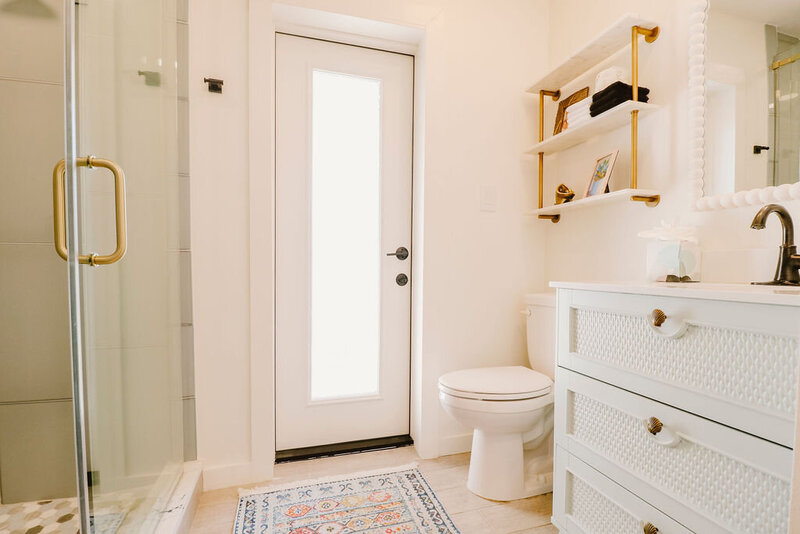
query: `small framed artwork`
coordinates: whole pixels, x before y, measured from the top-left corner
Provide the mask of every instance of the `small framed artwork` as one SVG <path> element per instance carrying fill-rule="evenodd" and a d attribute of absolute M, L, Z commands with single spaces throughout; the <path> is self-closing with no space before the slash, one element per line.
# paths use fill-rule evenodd
<path fill-rule="evenodd" d="M 608 183 L 612 173 L 617 156 L 619 151 L 617 150 L 596 160 L 591 179 L 587 187 L 584 198 L 603 194 L 607 192 L 608 188 Z"/>
<path fill-rule="evenodd" d="M 581 89 L 559 102 L 555 122 L 553 135 L 560 133 L 563 129 L 565 118 L 565 111 L 567 107 L 588 97 L 589 93 L 589 87 Z"/>

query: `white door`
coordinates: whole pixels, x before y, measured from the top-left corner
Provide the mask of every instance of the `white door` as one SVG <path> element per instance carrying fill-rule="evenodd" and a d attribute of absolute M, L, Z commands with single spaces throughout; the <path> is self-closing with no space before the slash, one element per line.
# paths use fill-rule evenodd
<path fill-rule="evenodd" d="M 409 434 L 410 391 L 410 254 L 388 255 L 403 247 L 410 253 L 413 89 L 413 56 L 288 35 L 278 34 L 276 48 L 276 444 L 278 451 Z"/>

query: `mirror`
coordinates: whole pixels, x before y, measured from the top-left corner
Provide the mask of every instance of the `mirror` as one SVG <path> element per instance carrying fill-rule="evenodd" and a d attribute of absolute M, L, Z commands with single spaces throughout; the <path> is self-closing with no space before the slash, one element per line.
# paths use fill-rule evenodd
<path fill-rule="evenodd" d="M 726 198 L 720 206 L 753 204 L 765 201 L 763 194 L 751 194 L 749 199 L 745 193 L 770 188 L 779 188 L 786 201 L 794 196 L 790 186 L 800 181 L 800 0 L 710 0 L 705 15 L 704 101 L 702 190 L 700 197 Z M 707 200 L 702 207 L 720 207 L 717 202 Z M 781 200 L 767 197 L 766 201 Z"/>

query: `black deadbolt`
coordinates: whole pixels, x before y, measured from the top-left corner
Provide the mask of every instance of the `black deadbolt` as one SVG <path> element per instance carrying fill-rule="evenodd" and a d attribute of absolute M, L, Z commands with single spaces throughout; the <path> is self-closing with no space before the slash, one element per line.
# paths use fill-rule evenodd
<path fill-rule="evenodd" d="M 408 278 L 406 274 L 401 273 L 396 276 L 396 283 L 400 286 L 405 286 L 408 282 Z"/>

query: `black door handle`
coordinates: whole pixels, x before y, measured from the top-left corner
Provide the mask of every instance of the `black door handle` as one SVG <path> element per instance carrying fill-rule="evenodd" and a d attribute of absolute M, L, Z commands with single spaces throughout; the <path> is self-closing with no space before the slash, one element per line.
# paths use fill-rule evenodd
<path fill-rule="evenodd" d="M 409 255 L 409 251 L 404 247 L 401 247 L 403 246 L 397 248 L 395 252 L 385 254 L 388 256 L 395 256 L 397 259 L 402 261 L 407 259 Z"/>

